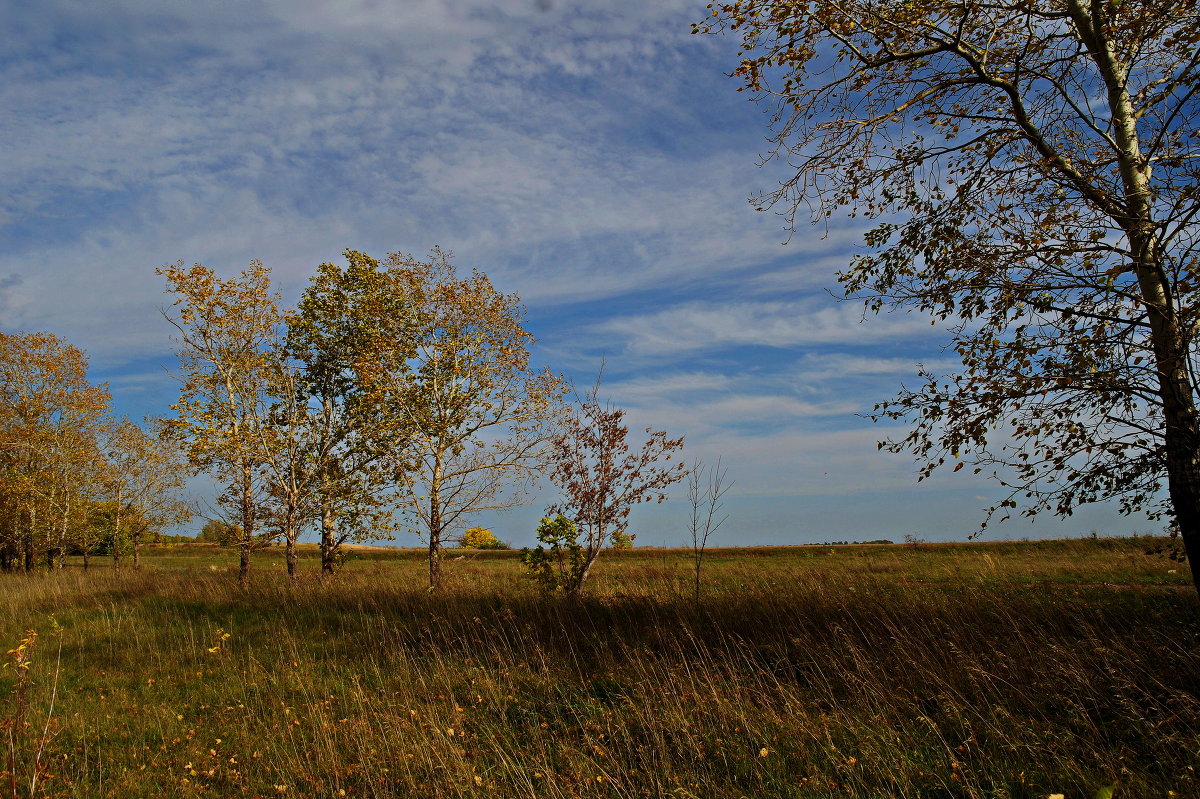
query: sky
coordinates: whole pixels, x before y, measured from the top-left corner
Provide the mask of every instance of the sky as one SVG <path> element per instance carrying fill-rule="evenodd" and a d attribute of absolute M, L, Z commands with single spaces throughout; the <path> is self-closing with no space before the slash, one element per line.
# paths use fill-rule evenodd
<path fill-rule="evenodd" d="M 0 331 L 51 331 L 89 352 L 94 380 L 109 383 L 118 414 L 164 415 L 179 392 L 163 281 L 154 271 L 169 262 L 201 263 L 231 277 L 256 258 L 268 265 L 286 301 L 294 302 L 315 268 L 350 247 L 376 256 L 450 249 L 460 269 L 480 268 L 500 290 L 520 295 L 537 344 L 533 359 L 587 388 L 604 363 L 602 396 L 627 409 L 632 428 L 651 426 L 685 437 L 687 460 L 723 461 L 732 484 L 716 545 L 774 545 L 873 539 L 963 540 L 977 530 L 984 508 L 1004 497 L 1001 488 L 966 469 L 917 483 L 913 457 L 878 452 L 877 441 L 904 428 L 873 423 L 863 415 L 916 379 L 917 367 L 954 368 L 944 330 L 913 314 L 862 315 L 861 305 L 837 300 L 835 275 L 862 245 L 863 221 L 844 218 L 789 234 L 780 216 L 755 211 L 747 198 L 777 185 L 786 167 L 762 162 L 770 113 L 736 91 L 734 42 L 689 34 L 707 10 L 695 0 L 391 0 L 213 0 L 197 3 L 138 0 L 0 0 L 0 176 Z M 1160 524 L 1095 505 L 1063 521 L 1046 516 L 988 527 L 989 539 L 1158 531 Z M 638 508 L 631 527 L 641 545 L 682 545 L 687 542 L 685 492 L 680 485 L 668 503 Z M 477 519 L 517 546 L 527 544 L 552 492 L 539 488 L 521 508 Z"/>

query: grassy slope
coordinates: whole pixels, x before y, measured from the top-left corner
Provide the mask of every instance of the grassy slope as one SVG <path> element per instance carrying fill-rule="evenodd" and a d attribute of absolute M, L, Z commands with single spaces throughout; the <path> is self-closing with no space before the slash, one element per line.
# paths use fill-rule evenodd
<path fill-rule="evenodd" d="M 17 726 L 18 795 L 27 795 L 36 752 L 51 776 L 37 787 L 63 796 L 592 796 L 999 797 L 1092 796 L 1099 787 L 1117 784 L 1116 797 L 1200 796 L 1200 609 L 1182 568 L 1144 553 L 1145 542 L 1103 540 L 1006 544 L 720 550 L 712 553 L 700 602 L 692 602 L 685 554 L 651 549 L 604 555 L 591 596 L 578 603 L 542 598 L 520 576 L 514 553 L 473 553 L 449 562 L 452 587 L 441 597 L 425 593 L 420 552 L 360 551 L 331 585 L 316 581 L 312 562 L 299 586 L 287 586 L 277 552 L 262 553 L 251 590 L 237 590 L 232 556 L 202 547 L 154 551 L 142 573 L 70 570 L 51 575 L 0 577 L 0 638 L 11 647 L 29 627 L 38 630 L 27 692 L 13 689 L 13 669 L 0 676 L 11 720 L 17 698 L 27 699 L 26 727 Z"/>

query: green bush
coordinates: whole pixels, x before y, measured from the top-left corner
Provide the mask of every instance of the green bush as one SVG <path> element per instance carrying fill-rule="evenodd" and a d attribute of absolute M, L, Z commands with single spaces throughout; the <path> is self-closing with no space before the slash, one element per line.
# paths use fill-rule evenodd
<path fill-rule="evenodd" d="M 521 558 L 527 574 L 547 593 L 570 592 L 582 583 L 586 562 L 583 549 L 578 540 L 578 530 L 574 521 L 559 513 L 555 518 L 543 517 L 536 531 L 539 545 L 533 549 L 523 548 Z"/>

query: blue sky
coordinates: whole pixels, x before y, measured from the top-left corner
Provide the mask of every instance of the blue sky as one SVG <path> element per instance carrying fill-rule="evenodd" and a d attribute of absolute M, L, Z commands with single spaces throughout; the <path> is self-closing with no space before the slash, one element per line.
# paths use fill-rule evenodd
<path fill-rule="evenodd" d="M 862 237 L 861 220 L 841 219 L 788 236 L 778 216 L 753 211 L 746 197 L 776 185 L 781 165 L 757 166 L 770 119 L 724 75 L 736 63 L 733 42 L 688 33 L 705 12 L 704 2 L 619 0 L 393 0 L 215 2 L 0 0 L 6 31 L 0 43 L 0 173 L 0 330 L 55 332 L 90 353 L 96 379 L 110 381 L 119 413 L 163 414 L 175 395 L 171 333 L 159 310 L 168 304 L 155 268 L 182 259 L 234 274 L 256 257 L 271 267 L 285 298 L 294 300 L 316 265 L 351 247 L 376 255 L 448 248 L 461 268 L 479 267 L 503 290 L 521 295 L 539 343 L 535 359 L 587 386 L 605 360 L 604 395 L 628 409 L 632 423 L 686 435 L 688 458 L 724 459 L 734 483 L 718 544 L 778 544 L 877 538 L 963 539 L 1001 489 L 965 470 L 917 484 L 911 458 L 878 453 L 875 442 L 889 430 L 860 416 L 915 377 L 916 365 L 953 367 L 941 329 L 911 314 L 861 319 L 860 305 L 836 302 L 828 293 Z M 993 538 L 1157 530 L 1154 524 L 1097 506 L 1068 519 L 1014 520 L 987 532 Z M 633 520 L 641 544 L 683 544 L 685 503 L 680 489 L 674 502 L 638 511 Z M 516 544 L 525 544 L 549 496 L 533 495 L 529 506 L 482 521 Z"/>

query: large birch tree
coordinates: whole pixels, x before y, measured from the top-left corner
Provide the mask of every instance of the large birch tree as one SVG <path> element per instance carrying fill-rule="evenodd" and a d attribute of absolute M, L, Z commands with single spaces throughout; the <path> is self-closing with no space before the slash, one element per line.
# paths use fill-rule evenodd
<path fill-rule="evenodd" d="M 523 310 L 516 295 L 501 294 L 481 271 L 460 277 L 446 252 L 435 249 L 427 260 L 393 252 L 384 263 L 393 298 L 403 298 L 408 334 L 402 338 L 378 337 L 378 351 L 362 350 L 355 367 L 371 403 L 380 409 L 398 433 L 394 449 L 389 453 L 405 510 L 418 521 L 429 548 L 429 585 L 434 590 L 442 585 L 441 557 L 444 543 L 471 514 L 508 507 L 520 501 L 520 487 L 541 474 L 561 413 L 565 386 L 558 376 L 530 365 L 530 349 L 534 340 L 523 324 Z"/>
<path fill-rule="evenodd" d="M 840 210 L 875 220 L 865 249 L 840 276 L 846 292 L 876 310 L 896 307 L 924 312 L 949 323 L 963 369 L 951 374 L 922 373 L 922 384 L 879 406 L 878 417 L 908 420 L 912 432 L 884 446 L 911 450 L 923 460 L 922 478 L 942 464 L 993 474 L 1009 491 L 989 513 L 1069 513 L 1080 504 L 1116 498 L 1126 510 L 1173 516 L 1200 589 L 1200 448 L 1195 341 L 1200 293 L 1197 215 L 1200 211 L 1200 20 L 1194 0 L 1027 0 L 989 3 L 940 0 L 739 0 L 714 4 L 699 32 L 731 31 L 742 39 L 737 75 L 754 97 L 775 108 L 771 155 L 791 168 L 778 188 L 755 199 L 759 207 L 777 209 L 793 227 L 807 215 L 818 224 Z"/>
<path fill-rule="evenodd" d="M 212 472 L 227 482 L 226 497 L 235 509 L 242 535 L 239 544 L 239 584 L 248 584 L 252 551 L 261 543 L 256 533 L 267 465 L 272 453 L 265 444 L 271 435 L 265 428 L 279 395 L 277 349 L 284 318 L 270 284 L 269 270 L 256 260 L 236 278 L 220 279 L 212 269 L 197 264 L 189 269 L 181 263 L 159 269 L 175 298 L 174 311 L 165 315 L 177 331 L 181 386 L 179 401 L 171 407 L 177 415 L 167 423 L 169 429 L 186 443 L 188 457 L 195 468 Z"/>
<path fill-rule="evenodd" d="M 391 487 L 395 470 L 391 453 L 402 447 L 406 434 L 402 421 L 387 402 L 379 402 L 379 393 L 367 391 L 360 376 L 386 372 L 398 381 L 413 353 L 411 311 L 404 296 L 395 292 L 392 279 L 376 260 L 358 251 L 345 251 L 346 264 L 321 263 L 301 298 L 295 313 L 289 316 L 285 354 L 298 365 L 296 398 L 307 410 L 307 451 L 312 470 L 315 513 L 319 526 L 322 575 L 331 577 L 346 541 L 389 539 L 393 534 Z"/>

